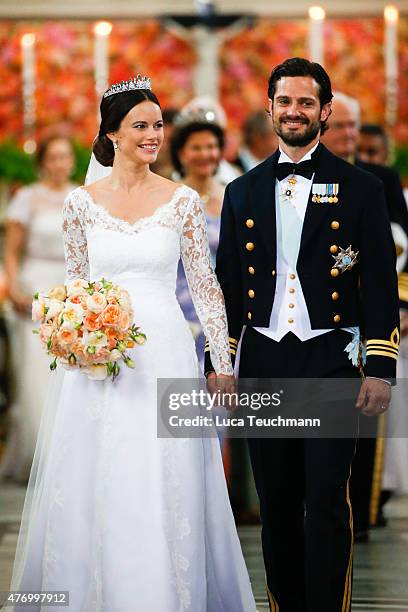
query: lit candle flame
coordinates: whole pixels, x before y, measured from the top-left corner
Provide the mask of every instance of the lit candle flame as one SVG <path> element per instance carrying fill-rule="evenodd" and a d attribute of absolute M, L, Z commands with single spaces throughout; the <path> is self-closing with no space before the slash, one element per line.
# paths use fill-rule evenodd
<path fill-rule="evenodd" d="M 111 32 L 113 27 L 111 23 L 106 21 L 100 21 L 95 24 L 94 29 L 94 34 L 97 36 L 109 36 Z"/>
<path fill-rule="evenodd" d="M 384 19 L 388 22 L 392 22 L 394 23 L 398 21 L 399 16 L 399 12 L 396 6 L 392 5 L 387 5 L 384 9 Z"/>
<path fill-rule="evenodd" d="M 309 8 L 309 18 L 313 20 L 320 21 L 324 20 L 326 16 L 325 10 L 322 7 L 318 6 L 313 6 Z"/>

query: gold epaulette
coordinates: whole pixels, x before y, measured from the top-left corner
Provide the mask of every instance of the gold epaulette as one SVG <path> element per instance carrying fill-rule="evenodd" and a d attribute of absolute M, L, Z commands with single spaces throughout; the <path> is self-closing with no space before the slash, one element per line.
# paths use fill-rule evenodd
<path fill-rule="evenodd" d="M 399 274 L 398 279 L 398 288 L 399 298 L 400 300 L 408 302 L 408 273 L 404 272 L 403 272 Z"/>
<path fill-rule="evenodd" d="M 399 346 L 400 336 L 398 329 L 399 328 L 395 328 L 390 336 L 390 340 L 378 339 L 371 339 L 367 340 L 367 357 L 375 355 L 378 356 L 391 357 L 389 358 L 397 359 L 398 355 L 398 350 Z"/>
<path fill-rule="evenodd" d="M 237 345 L 238 347 L 238 341 L 235 339 L 231 337 L 229 337 L 229 341 L 230 353 L 234 355 L 236 355 Z M 210 350 L 209 344 L 209 340 L 207 339 L 206 338 L 205 347 L 205 352 L 209 352 Z"/>

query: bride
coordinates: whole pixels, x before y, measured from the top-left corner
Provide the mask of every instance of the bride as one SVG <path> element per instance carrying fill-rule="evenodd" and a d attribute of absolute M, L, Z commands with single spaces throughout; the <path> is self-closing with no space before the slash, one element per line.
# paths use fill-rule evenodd
<path fill-rule="evenodd" d="M 78 371 L 54 373 L 28 488 L 13 573 L 12 590 L 69 591 L 70 607 L 54 606 L 55 610 L 78 612 L 255 612 L 255 603 L 229 503 L 217 439 L 158 439 L 157 434 L 156 378 L 198 378 L 198 368 L 193 338 L 175 296 L 177 265 L 181 254 L 196 308 L 208 338 L 218 384 L 226 386 L 233 380 L 223 297 L 210 263 L 204 216 L 197 192 L 151 173 L 149 165 L 155 161 L 163 139 L 163 123 L 159 103 L 146 78 L 138 78 L 108 89 L 101 101 L 101 126 L 92 151 L 101 165 L 113 168 L 109 176 L 71 192 L 65 201 L 63 227 L 68 283 L 79 277 L 94 280 L 104 277 L 126 288 L 132 298 L 136 322 L 147 335 L 147 344 L 135 350 L 135 370 L 123 369 L 116 382 L 91 380 Z M 39 605 L 7 607 L 21 612 L 46 610 Z"/>

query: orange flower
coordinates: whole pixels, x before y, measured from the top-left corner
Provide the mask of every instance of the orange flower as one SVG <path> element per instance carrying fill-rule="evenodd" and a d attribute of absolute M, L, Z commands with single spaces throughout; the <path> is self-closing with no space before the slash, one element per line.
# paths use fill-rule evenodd
<path fill-rule="evenodd" d="M 100 328 L 100 324 L 99 313 L 97 313 L 89 312 L 85 317 L 84 321 L 84 325 L 87 330 L 91 331 L 95 331 L 99 329 Z"/>
<path fill-rule="evenodd" d="M 118 326 L 120 320 L 121 310 L 117 305 L 113 304 L 109 304 L 102 312 L 100 315 L 102 324 L 109 326 Z"/>
<path fill-rule="evenodd" d="M 56 340 L 62 346 L 70 344 L 76 340 L 77 338 L 77 331 L 75 330 L 70 329 L 66 328 L 60 328 L 57 334 Z"/>
<path fill-rule="evenodd" d="M 75 304 L 81 304 L 84 300 L 83 296 L 81 295 L 75 294 L 71 296 L 70 296 L 67 301 L 68 301 Z"/>

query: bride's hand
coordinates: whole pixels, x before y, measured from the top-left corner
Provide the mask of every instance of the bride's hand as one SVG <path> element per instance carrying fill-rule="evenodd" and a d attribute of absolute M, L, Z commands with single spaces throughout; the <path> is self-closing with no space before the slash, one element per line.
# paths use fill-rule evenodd
<path fill-rule="evenodd" d="M 237 390 L 237 385 L 236 380 L 234 375 L 217 374 L 214 372 L 210 372 L 207 377 L 207 389 L 209 393 L 214 394 L 218 394 L 222 399 L 222 395 L 227 394 L 235 394 Z M 232 410 L 237 407 L 236 402 L 234 396 L 232 398 L 222 402 L 225 408 Z"/>

